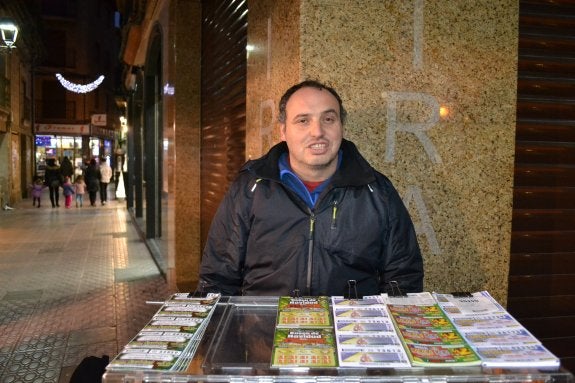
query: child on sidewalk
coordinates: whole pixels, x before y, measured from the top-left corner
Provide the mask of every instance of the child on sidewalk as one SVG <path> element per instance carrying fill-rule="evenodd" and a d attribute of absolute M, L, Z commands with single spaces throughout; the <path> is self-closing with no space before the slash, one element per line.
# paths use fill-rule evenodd
<path fill-rule="evenodd" d="M 74 185 L 74 189 L 76 197 L 76 207 L 80 206 L 81 208 L 83 205 L 83 197 L 85 193 L 86 187 L 83 176 L 82 175 L 78 175 L 75 180 Z"/>
<path fill-rule="evenodd" d="M 33 199 L 33 206 L 36 206 L 36 201 L 37 203 L 37 207 L 40 208 L 41 206 L 41 198 L 43 190 L 45 187 L 42 178 L 37 176 L 34 181 L 30 186 L 31 192 Z"/>
<path fill-rule="evenodd" d="M 65 208 L 69 208 L 71 207 L 72 195 L 75 194 L 74 189 L 70 181 L 70 177 L 66 176 L 64 180 L 64 182 L 62 186 L 63 190 L 63 193 L 65 197 Z"/>

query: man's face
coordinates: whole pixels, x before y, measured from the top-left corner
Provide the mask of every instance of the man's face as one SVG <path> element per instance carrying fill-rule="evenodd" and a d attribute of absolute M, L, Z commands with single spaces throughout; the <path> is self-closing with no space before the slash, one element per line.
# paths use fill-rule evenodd
<path fill-rule="evenodd" d="M 339 102 L 329 91 L 306 87 L 295 92 L 289 99 L 286 105 L 286 122 L 280 125 L 282 140 L 286 141 L 289 149 L 290 164 L 294 172 L 305 181 L 322 181 L 334 174 L 337 168 L 338 151 L 343 137 L 343 127 L 341 122 Z"/>

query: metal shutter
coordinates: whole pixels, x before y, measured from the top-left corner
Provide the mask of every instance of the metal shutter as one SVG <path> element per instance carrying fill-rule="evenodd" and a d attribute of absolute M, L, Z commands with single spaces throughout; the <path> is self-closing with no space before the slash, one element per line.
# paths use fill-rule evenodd
<path fill-rule="evenodd" d="M 203 248 L 213 216 L 229 185 L 235 178 L 239 169 L 245 160 L 246 102 L 246 82 L 247 64 L 246 55 L 247 33 L 247 0 L 207 0 L 202 2 L 202 32 L 201 151 L 201 232 Z"/>
<path fill-rule="evenodd" d="M 569 0 L 521 0 L 520 5 L 517 120 L 515 163 L 514 198 L 508 302 L 508 310 L 561 359 L 563 366 L 575 371 L 575 242 L 575 16 L 575 4 Z"/>

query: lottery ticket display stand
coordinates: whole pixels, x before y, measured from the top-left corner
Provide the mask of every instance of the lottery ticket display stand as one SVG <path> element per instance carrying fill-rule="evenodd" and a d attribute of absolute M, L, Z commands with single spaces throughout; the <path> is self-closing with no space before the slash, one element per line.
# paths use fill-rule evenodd
<path fill-rule="evenodd" d="M 151 368 L 129 367 L 118 369 L 108 369 L 103 378 L 105 383 L 176 382 L 319 382 L 325 383 L 334 382 L 425 382 L 454 382 L 538 382 L 575 383 L 573 375 L 568 371 L 560 367 L 547 370 L 533 368 L 488 368 L 480 366 L 464 367 L 416 367 L 394 368 L 352 367 L 272 367 L 271 360 L 278 308 L 278 297 L 221 297 L 215 305 L 191 357 L 187 362 L 185 367 L 177 371 L 164 371 Z"/>

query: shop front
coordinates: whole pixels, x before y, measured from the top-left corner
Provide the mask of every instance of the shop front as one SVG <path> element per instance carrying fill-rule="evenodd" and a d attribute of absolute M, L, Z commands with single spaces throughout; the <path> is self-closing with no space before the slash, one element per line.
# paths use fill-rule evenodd
<path fill-rule="evenodd" d="M 101 127 L 95 127 L 88 124 L 36 124 L 35 147 L 36 175 L 43 177 L 46 165 L 46 159 L 51 158 L 55 158 L 60 164 L 64 157 L 68 157 L 74 165 L 76 174 L 81 174 L 84 164 L 92 158 L 112 158 L 114 142 L 114 130 Z"/>

